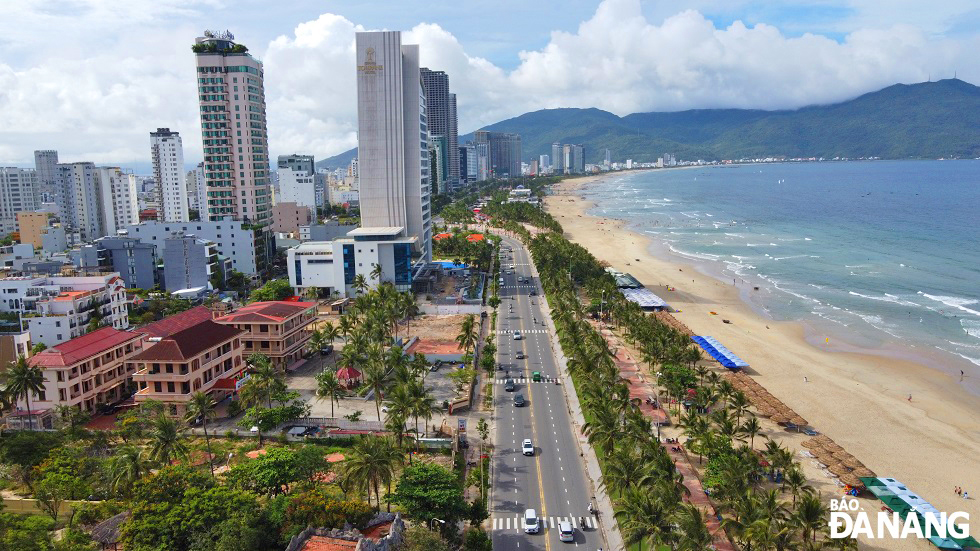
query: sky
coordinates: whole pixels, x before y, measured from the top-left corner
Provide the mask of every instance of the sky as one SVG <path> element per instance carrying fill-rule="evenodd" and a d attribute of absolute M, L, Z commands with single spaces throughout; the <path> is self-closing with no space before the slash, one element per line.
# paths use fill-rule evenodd
<path fill-rule="evenodd" d="M 4 33 L 0 37 L 0 165 L 32 166 L 34 149 L 58 149 L 62 162 L 79 161 L 142 167 L 150 162 L 149 132 L 163 126 L 182 133 L 187 163 L 201 160 L 194 59 L 189 47 L 205 29 L 230 29 L 265 65 L 267 110 L 271 155 L 298 152 L 325 158 L 356 146 L 356 98 L 353 33 L 365 30 L 403 30 L 403 43 L 419 43 L 423 66 L 449 73 L 451 90 L 457 94 L 460 134 L 533 110 L 562 107 L 596 107 L 621 115 L 637 112 L 713 108 L 789 109 L 841 101 L 894 84 L 953 77 L 980 84 L 975 52 L 980 50 L 980 8 L 974 0 L 766 0 L 534 0 L 390 0 L 80 0 L 3 0 Z"/>

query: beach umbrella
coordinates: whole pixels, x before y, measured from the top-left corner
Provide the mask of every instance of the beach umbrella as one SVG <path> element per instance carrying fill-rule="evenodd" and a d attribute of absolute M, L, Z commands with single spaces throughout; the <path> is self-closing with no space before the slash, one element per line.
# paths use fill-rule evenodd
<path fill-rule="evenodd" d="M 841 475 L 851 473 L 851 469 L 847 468 L 847 467 L 840 463 L 836 463 L 829 466 L 828 469 L 830 472 L 836 475 Z"/>
<path fill-rule="evenodd" d="M 849 458 L 854 458 L 854 456 L 844 450 L 833 452 L 833 456 L 837 459 L 842 462 Z"/>
<path fill-rule="evenodd" d="M 851 457 L 843 459 L 842 462 L 845 466 L 855 469 L 862 468 L 863 464 L 858 460 L 852 456 Z"/>
<path fill-rule="evenodd" d="M 819 443 L 818 443 L 812 439 L 809 439 L 802 442 L 801 445 L 806 448 L 811 449 L 816 449 L 820 447 Z"/>
<path fill-rule="evenodd" d="M 824 435 L 819 435 L 814 438 L 814 440 L 823 444 L 827 444 L 833 442 L 828 436 Z"/>
<path fill-rule="evenodd" d="M 813 453 L 820 462 L 825 465 L 830 465 L 835 463 L 835 461 L 831 454 L 825 450 L 817 449 Z"/>
<path fill-rule="evenodd" d="M 853 474 L 858 477 L 876 477 L 875 473 L 866 467 L 862 466 L 854 469 Z"/>
<path fill-rule="evenodd" d="M 841 475 L 840 476 L 840 480 L 846 484 L 853 487 L 864 487 L 864 483 L 860 479 L 852 473 L 846 473 Z"/>
<path fill-rule="evenodd" d="M 789 421 L 789 416 L 781 412 L 778 412 L 770 417 L 771 420 L 779 424 L 783 424 Z"/>
<path fill-rule="evenodd" d="M 796 425 L 800 427 L 806 426 L 808 424 L 806 420 L 797 414 L 796 416 L 791 419 L 791 422 Z"/>
<path fill-rule="evenodd" d="M 829 442 L 831 443 L 826 443 L 823 447 L 832 453 L 837 453 L 835 452 L 843 451 L 843 447 L 834 442 Z"/>

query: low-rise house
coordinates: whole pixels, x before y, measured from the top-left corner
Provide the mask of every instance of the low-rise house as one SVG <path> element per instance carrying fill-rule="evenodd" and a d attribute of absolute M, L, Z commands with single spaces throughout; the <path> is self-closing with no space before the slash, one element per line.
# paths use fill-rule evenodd
<path fill-rule="evenodd" d="M 302 359 L 311 334 L 309 327 L 315 320 L 317 313 L 316 302 L 269 301 L 249 304 L 229 314 L 216 319 L 216 322 L 234 327 L 244 332 L 242 336 L 244 357 L 257 352 L 269 357 L 275 367 L 282 371 L 288 370 Z"/>

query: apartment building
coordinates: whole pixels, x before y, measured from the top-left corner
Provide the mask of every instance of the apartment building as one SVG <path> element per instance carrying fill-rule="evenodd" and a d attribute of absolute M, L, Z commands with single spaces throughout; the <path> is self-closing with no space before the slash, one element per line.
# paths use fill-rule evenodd
<path fill-rule="evenodd" d="M 0 312 L 19 312 L 28 325 L 33 343 L 42 343 L 51 347 L 83 335 L 92 318 L 100 318 L 103 325 L 121 330 L 129 327 L 125 283 L 117 273 L 89 276 L 27 276 L 0 278 Z"/>
<path fill-rule="evenodd" d="M 253 353 L 259 353 L 269 357 L 275 367 L 282 371 L 288 370 L 302 359 L 311 333 L 308 327 L 315 321 L 317 310 L 315 302 L 268 301 L 249 304 L 228 315 L 215 319 L 217 323 L 233 327 L 242 331 L 243 353 L 246 358 Z"/>
<path fill-rule="evenodd" d="M 139 387 L 134 397 L 137 404 L 152 400 L 162 402 L 165 406 L 165 412 L 170 415 L 184 417 L 192 394 L 199 391 L 211 395 L 215 401 L 221 401 L 235 392 L 247 377 L 243 358 L 242 331 L 230 326 L 205 320 L 160 338 L 152 337 L 146 341 L 144 350 L 128 359 L 129 368 L 133 373 L 132 378 Z"/>
<path fill-rule="evenodd" d="M 44 390 L 31 396 L 30 413 L 35 427 L 54 428 L 55 410 L 56 406 L 74 406 L 93 414 L 99 412 L 99 406 L 113 404 L 128 398 L 130 391 L 132 369 L 126 363 L 127 359 L 142 351 L 142 334 L 105 327 L 95 331 L 53 346 L 29 358 L 29 364 L 41 368 L 44 378 Z M 10 427 L 19 428 L 28 426 L 26 402 L 22 398 L 17 405 L 17 411 L 8 415 L 7 422 Z"/>

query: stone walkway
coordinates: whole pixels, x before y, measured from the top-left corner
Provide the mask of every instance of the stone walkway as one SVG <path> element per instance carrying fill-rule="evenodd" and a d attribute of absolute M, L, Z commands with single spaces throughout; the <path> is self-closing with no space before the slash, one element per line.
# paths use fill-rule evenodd
<path fill-rule="evenodd" d="M 616 335 L 609 329 L 599 327 L 598 322 L 592 322 L 606 340 L 611 350 L 616 352 L 614 358 L 621 376 L 630 382 L 630 397 L 639 399 L 641 411 L 655 422 L 662 422 L 668 419 L 666 412 L 647 403 L 647 399 L 657 399 L 657 393 L 652 384 L 648 382 L 641 366 L 632 356 Z M 736 551 L 734 547 L 721 527 L 715 507 L 705 493 L 694 467 L 687 456 L 682 452 L 672 450 L 673 445 L 663 444 L 673 460 L 677 471 L 683 475 L 685 486 L 691 494 L 685 500 L 696 505 L 707 513 L 706 523 L 710 532 L 714 535 L 714 547 L 719 551 Z"/>

